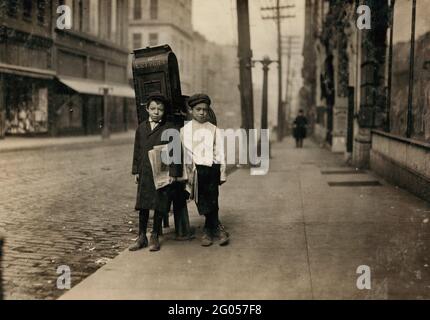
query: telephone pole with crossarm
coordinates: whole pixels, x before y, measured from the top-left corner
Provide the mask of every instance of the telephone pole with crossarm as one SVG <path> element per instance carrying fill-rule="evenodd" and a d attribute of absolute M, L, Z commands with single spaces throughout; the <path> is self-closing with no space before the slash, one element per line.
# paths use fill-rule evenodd
<path fill-rule="evenodd" d="M 277 117 L 278 121 L 277 128 L 277 135 L 278 141 L 282 141 L 284 134 L 284 128 L 285 124 L 283 119 L 285 118 L 284 114 L 282 96 L 282 47 L 281 21 L 282 20 L 295 17 L 295 15 L 281 15 L 281 10 L 295 8 L 295 5 L 281 5 L 280 0 L 276 0 L 276 6 L 272 7 L 265 7 L 261 8 L 261 11 L 275 11 L 275 16 L 270 16 L 262 17 L 263 20 L 275 20 L 277 27 L 277 44 L 278 66 L 278 112 Z"/>

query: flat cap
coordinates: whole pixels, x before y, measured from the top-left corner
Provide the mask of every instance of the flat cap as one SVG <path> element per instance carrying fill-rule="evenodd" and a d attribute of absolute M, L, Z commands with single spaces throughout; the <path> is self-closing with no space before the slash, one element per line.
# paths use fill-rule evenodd
<path fill-rule="evenodd" d="M 204 103 L 210 106 L 211 105 L 211 101 L 208 95 L 204 94 L 195 94 L 188 99 L 188 104 L 191 108 L 195 106 L 200 103 Z"/>

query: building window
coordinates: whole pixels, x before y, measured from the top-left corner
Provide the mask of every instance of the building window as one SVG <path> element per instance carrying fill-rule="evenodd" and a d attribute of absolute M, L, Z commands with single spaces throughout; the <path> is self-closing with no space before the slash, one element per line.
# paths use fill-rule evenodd
<path fill-rule="evenodd" d="M 81 0 L 78 1 L 78 7 L 79 21 L 78 28 L 79 26 L 79 31 L 83 31 L 84 15 L 84 10 L 83 1 Z"/>
<path fill-rule="evenodd" d="M 393 51 L 392 62 L 392 71 L 390 114 L 390 132 L 398 135 L 423 141 L 430 142 L 430 60 L 428 53 L 430 50 L 430 23 L 428 17 L 430 13 L 430 8 L 420 1 L 416 1 L 416 13 L 414 18 L 412 12 L 412 1 L 404 0 L 399 0 L 395 1 L 394 14 L 393 39 L 392 46 Z M 411 54 L 412 50 L 411 35 L 412 28 L 415 28 L 414 51 L 414 55 Z M 413 59 L 413 70 L 410 69 L 410 59 L 411 55 Z M 413 80 L 410 87 L 409 82 L 412 70 L 413 72 Z M 410 89 L 412 94 L 412 99 L 409 101 L 409 93 Z M 415 25 L 412 24 L 415 17 Z"/>
<path fill-rule="evenodd" d="M 45 22 L 46 4 L 46 0 L 37 0 L 37 19 L 40 24 L 44 24 Z"/>
<path fill-rule="evenodd" d="M 142 18 L 142 11 L 141 0 L 134 0 L 134 5 L 133 16 L 134 20 L 141 20 Z"/>
<path fill-rule="evenodd" d="M 149 36 L 149 44 L 150 46 L 154 46 L 158 45 L 158 33 L 150 33 Z"/>
<path fill-rule="evenodd" d="M 33 6 L 32 8 L 33 2 L 33 0 L 24 0 L 23 3 L 23 17 L 27 19 L 31 19 L 32 17 L 32 12 Z"/>
<path fill-rule="evenodd" d="M 158 19 L 158 0 L 150 0 L 150 18 L 151 20 L 155 20 Z"/>
<path fill-rule="evenodd" d="M 112 36 L 112 26 L 113 22 L 112 9 L 112 1 L 108 1 L 110 2 L 107 2 L 107 39 L 111 40 Z"/>
<path fill-rule="evenodd" d="M 411 44 L 410 42 L 411 34 L 412 14 L 411 3 L 407 0 L 398 0 L 395 5 L 394 16 L 393 52 L 392 79 L 391 108 L 390 107 L 391 121 L 391 132 L 400 135 L 405 135 L 407 128 L 408 85 L 409 69 L 409 56 Z"/>
<path fill-rule="evenodd" d="M 141 48 L 142 46 L 142 35 L 139 33 L 134 33 L 133 36 L 133 49 Z"/>
<path fill-rule="evenodd" d="M 9 16 L 13 17 L 17 17 L 17 13 L 18 7 L 17 0 L 8 0 L 7 5 L 7 12 Z"/>
<path fill-rule="evenodd" d="M 99 0 L 90 0 L 89 8 L 89 12 L 90 11 L 88 16 L 92 18 L 89 19 L 90 29 L 90 33 L 94 35 L 98 36 L 99 32 Z"/>

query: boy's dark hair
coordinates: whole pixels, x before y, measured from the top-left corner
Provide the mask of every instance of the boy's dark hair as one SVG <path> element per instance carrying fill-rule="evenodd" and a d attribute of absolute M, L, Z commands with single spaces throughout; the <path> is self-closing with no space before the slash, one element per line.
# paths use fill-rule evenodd
<path fill-rule="evenodd" d="M 300 108 L 299 113 L 304 113 L 304 111 L 305 110 L 301 109 Z"/>
<path fill-rule="evenodd" d="M 148 108 L 150 104 L 150 103 L 154 101 L 162 104 L 167 108 L 169 104 L 169 102 L 165 96 L 158 94 L 153 94 L 149 96 L 147 101 L 146 108 Z"/>

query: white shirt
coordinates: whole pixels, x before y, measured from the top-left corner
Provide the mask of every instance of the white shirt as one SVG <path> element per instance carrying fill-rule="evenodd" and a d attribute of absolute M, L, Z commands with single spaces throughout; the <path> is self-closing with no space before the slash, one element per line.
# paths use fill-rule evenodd
<path fill-rule="evenodd" d="M 160 123 L 158 122 L 156 122 L 151 119 L 149 119 L 150 127 L 151 127 L 151 131 L 155 129 L 154 128 Z"/>
<path fill-rule="evenodd" d="M 214 125 L 209 122 L 201 123 L 192 119 L 192 121 L 187 122 L 181 130 L 181 140 L 183 144 L 184 150 L 185 163 L 189 162 L 190 159 L 194 164 L 212 167 L 213 164 L 221 164 L 221 181 L 226 181 L 226 175 L 225 171 L 226 167 L 225 161 L 224 142 L 224 137 L 219 129 Z"/>

